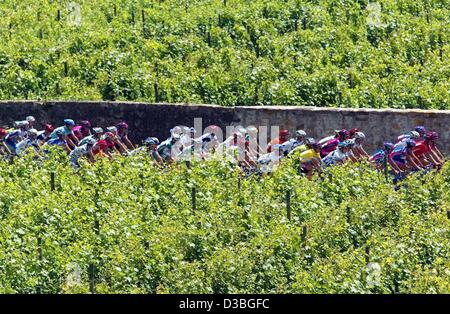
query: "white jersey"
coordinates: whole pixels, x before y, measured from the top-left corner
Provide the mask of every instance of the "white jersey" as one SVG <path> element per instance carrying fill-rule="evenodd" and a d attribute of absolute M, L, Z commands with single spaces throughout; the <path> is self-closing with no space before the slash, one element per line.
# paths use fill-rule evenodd
<path fill-rule="evenodd" d="M 27 138 L 19 142 L 16 147 L 16 154 L 18 155 L 20 154 L 29 147 L 34 147 L 36 151 L 38 150 L 37 147 L 38 147 L 37 142 Z"/>
<path fill-rule="evenodd" d="M 283 143 L 282 144 L 282 150 L 286 156 L 288 154 L 297 147 L 303 145 L 304 143 L 299 141 L 296 139 L 291 139 Z"/>
<path fill-rule="evenodd" d="M 278 161 L 282 158 L 282 155 L 278 154 L 278 152 L 270 152 L 259 157 L 257 163 L 258 161 L 258 167 L 260 171 L 264 173 L 273 172 L 277 165 L 278 165 Z"/>
<path fill-rule="evenodd" d="M 80 158 L 87 155 L 88 153 L 88 151 L 87 144 L 80 146 L 75 148 L 74 150 L 70 152 L 69 157 L 71 161 L 76 162 Z"/>
<path fill-rule="evenodd" d="M 341 162 L 345 161 L 345 159 L 349 157 L 348 153 L 343 153 L 338 147 L 337 149 L 331 152 L 326 156 L 322 160 L 325 165 L 332 165 Z"/>

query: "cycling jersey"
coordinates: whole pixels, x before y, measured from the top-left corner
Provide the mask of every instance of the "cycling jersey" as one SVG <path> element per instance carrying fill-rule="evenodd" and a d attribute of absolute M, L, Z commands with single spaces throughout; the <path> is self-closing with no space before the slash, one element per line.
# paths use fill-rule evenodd
<path fill-rule="evenodd" d="M 50 135 L 47 135 L 45 130 L 41 130 L 43 131 L 39 131 L 37 135 L 37 140 L 45 142 L 46 141 L 50 138 Z"/>
<path fill-rule="evenodd" d="M 63 131 L 66 136 L 73 134 L 73 132 L 66 126 L 62 126 L 57 128 L 51 133 L 50 138 L 54 139 L 57 138 L 58 138 L 57 132 L 61 130 Z"/>
<path fill-rule="evenodd" d="M 336 138 L 335 135 L 331 135 L 331 136 L 326 137 L 322 139 L 317 143 L 320 145 L 322 145 L 326 143 L 335 138 Z"/>
<path fill-rule="evenodd" d="M 404 165 L 407 161 L 406 157 L 408 153 L 408 151 L 406 147 L 397 147 L 399 148 L 395 148 L 392 153 L 390 153 L 389 157 L 396 163 L 402 165 Z"/>
<path fill-rule="evenodd" d="M 168 138 L 168 139 L 162 142 L 157 146 L 157 150 L 161 157 L 166 160 L 170 158 L 172 155 L 172 150 L 173 146 L 177 143 L 172 143 L 172 138 Z"/>
<path fill-rule="evenodd" d="M 303 141 L 299 141 L 296 139 L 291 139 L 283 143 L 281 148 L 285 156 L 289 154 L 291 152 L 296 148 L 300 146 L 304 145 L 304 143 Z"/>
<path fill-rule="evenodd" d="M 422 155 L 426 153 L 429 153 L 431 150 L 430 146 L 424 141 L 419 141 L 415 143 L 417 144 L 416 145 L 412 150 L 415 155 L 418 156 Z"/>
<path fill-rule="evenodd" d="M 78 161 L 81 157 L 86 156 L 87 156 L 89 152 L 86 144 L 75 148 L 69 155 L 69 158 L 72 166 L 76 168 L 80 167 L 79 166 Z"/>
<path fill-rule="evenodd" d="M 95 139 L 93 140 L 98 141 L 98 139 L 93 135 L 89 135 L 91 136 L 88 136 L 84 138 L 79 142 L 79 146 L 85 145 L 89 140 L 90 139 Z"/>
<path fill-rule="evenodd" d="M 338 138 L 334 138 L 323 144 L 321 149 L 320 156 L 323 158 L 336 149 L 339 143 L 340 142 Z"/>
<path fill-rule="evenodd" d="M 299 159 L 300 157 L 300 162 L 307 162 L 315 158 L 320 159 L 322 159 L 321 158 L 320 154 L 313 149 L 310 149 L 305 151 L 301 153 L 300 152 Z"/>
<path fill-rule="evenodd" d="M 80 140 L 86 137 L 91 135 L 89 128 L 84 128 L 81 126 L 75 126 L 72 131 L 73 131 L 73 134 Z"/>
<path fill-rule="evenodd" d="M 35 140 L 28 139 L 24 139 L 17 144 L 16 149 L 16 154 L 20 154 L 29 147 L 33 147 L 37 152 L 39 149 L 39 147 Z"/>
<path fill-rule="evenodd" d="M 67 146 L 67 141 L 63 139 L 55 138 L 57 139 L 51 139 L 48 141 L 47 142 L 48 145 L 53 145 L 58 146 L 65 147 L 66 144 Z"/>
<path fill-rule="evenodd" d="M 326 156 L 325 156 L 322 161 L 327 166 L 335 165 L 337 163 L 345 161 L 345 159 L 349 156 L 348 153 L 346 153 L 342 152 L 340 148 L 338 148 Z"/>
<path fill-rule="evenodd" d="M 375 164 L 380 165 L 384 163 L 384 159 L 386 155 L 386 151 L 384 150 L 380 150 L 374 153 L 370 158 L 369 156 L 369 161 L 372 162 L 377 163 Z"/>

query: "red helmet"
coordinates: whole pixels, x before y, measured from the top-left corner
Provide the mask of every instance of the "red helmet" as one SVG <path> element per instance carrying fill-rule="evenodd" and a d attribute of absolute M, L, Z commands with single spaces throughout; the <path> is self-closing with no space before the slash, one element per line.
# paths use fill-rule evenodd
<path fill-rule="evenodd" d="M 7 133 L 6 129 L 2 128 L 0 128 L 0 136 L 6 136 L 7 134 Z"/>
<path fill-rule="evenodd" d="M 128 124 L 125 122 L 121 122 L 119 123 L 118 123 L 116 127 L 119 129 L 128 129 Z"/>
<path fill-rule="evenodd" d="M 279 136 L 280 136 L 284 137 L 289 135 L 289 131 L 285 129 L 281 129 L 279 132 Z"/>
<path fill-rule="evenodd" d="M 44 128 L 45 130 L 45 131 L 49 132 L 53 132 L 54 131 L 54 127 L 50 124 L 45 124 Z"/>
<path fill-rule="evenodd" d="M 91 125 L 90 121 L 86 120 L 84 120 L 80 122 L 80 125 L 85 128 L 90 128 L 91 126 Z"/>
<path fill-rule="evenodd" d="M 349 135 L 350 137 L 354 137 L 354 136 L 358 131 L 359 133 L 359 129 L 357 128 L 352 128 L 351 130 L 350 128 Z"/>
<path fill-rule="evenodd" d="M 434 132 L 429 132 L 425 135 L 425 139 L 429 141 L 434 141 L 438 139 L 438 133 L 433 131 Z"/>

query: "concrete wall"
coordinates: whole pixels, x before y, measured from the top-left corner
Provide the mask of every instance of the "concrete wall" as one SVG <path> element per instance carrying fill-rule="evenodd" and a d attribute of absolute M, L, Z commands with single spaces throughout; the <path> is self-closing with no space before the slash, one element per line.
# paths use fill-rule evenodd
<path fill-rule="evenodd" d="M 57 126 L 61 125 L 64 118 L 71 118 L 77 121 L 88 118 L 94 125 L 105 127 L 123 120 L 129 123 L 133 141 L 139 141 L 148 136 L 156 136 L 163 140 L 169 136 L 169 129 L 176 125 L 194 126 L 194 118 L 203 118 L 203 128 L 212 123 L 224 128 L 229 125 L 281 126 L 288 129 L 292 132 L 298 129 L 303 129 L 317 139 L 330 134 L 336 129 L 357 127 L 366 134 L 367 138 L 366 146 L 369 152 L 375 150 L 385 141 L 392 141 L 400 134 L 408 131 L 417 125 L 423 125 L 429 129 L 435 130 L 440 133 L 439 145 L 445 153 L 450 153 L 450 111 L 426 110 L 360 109 L 348 109 L 305 107 L 223 107 L 211 105 L 159 104 L 121 102 L 75 102 L 69 101 L 59 102 L 8 101 L 0 103 L 0 126 L 12 125 L 14 120 L 22 120 L 28 115 L 34 115 L 38 121 L 44 123 L 49 122 Z"/>

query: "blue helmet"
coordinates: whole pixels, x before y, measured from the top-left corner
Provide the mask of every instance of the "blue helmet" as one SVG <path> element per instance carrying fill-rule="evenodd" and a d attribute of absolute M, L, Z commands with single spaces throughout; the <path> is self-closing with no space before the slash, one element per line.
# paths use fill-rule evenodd
<path fill-rule="evenodd" d="M 75 126 L 75 124 L 74 120 L 70 119 L 65 119 L 64 122 L 65 125 L 70 126 Z"/>
<path fill-rule="evenodd" d="M 426 132 L 426 130 L 424 126 L 416 126 L 415 129 L 415 131 L 422 135 L 423 134 L 427 133 Z"/>

